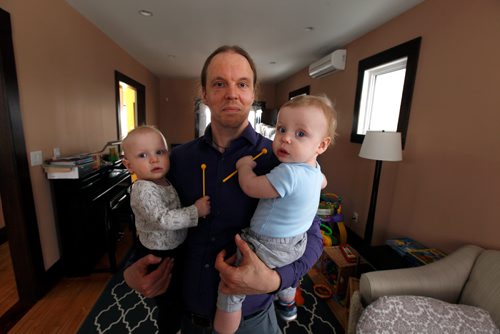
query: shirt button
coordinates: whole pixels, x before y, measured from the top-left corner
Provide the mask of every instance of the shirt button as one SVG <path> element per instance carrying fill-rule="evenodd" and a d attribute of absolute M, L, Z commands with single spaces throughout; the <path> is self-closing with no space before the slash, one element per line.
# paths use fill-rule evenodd
<path fill-rule="evenodd" d="M 209 240 L 211 240 L 211 242 L 215 242 L 215 237 L 213 237 Z"/>
<path fill-rule="evenodd" d="M 204 266 L 207 270 L 209 268 L 209 264 L 205 264 Z"/>

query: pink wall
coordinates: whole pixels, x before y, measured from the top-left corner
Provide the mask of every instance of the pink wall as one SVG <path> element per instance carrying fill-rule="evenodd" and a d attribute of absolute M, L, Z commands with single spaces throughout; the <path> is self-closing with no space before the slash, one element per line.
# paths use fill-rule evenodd
<path fill-rule="evenodd" d="M 500 114 L 497 109 L 500 104 L 500 69 L 497 64 L 500 57 L 500 21 L 498 17 L 500 2 L 493 0 L 476 2 L 464 0 L 436 0 L 425 2 L 388 23 L 346 46 L 347 52 L 347 69 L 321 79 L 308 79 L 306 69 L 277 85 L 277 101 L 282 104 L 290 91 L 310 83 L 312 93 L 326 93 L 335 101 L 339 114 L 339 142 L 320 159 L 329 179 L 328 190 L 344 196 L 346 222 L 354 210 L 360 213 L 360 223 L 350 225 L 359 235 L 363 235 L 369 202 L 375 162 L 357 157 L 361 145 L 350 143 L 350 136 L 358 62 L 362 59 L 418 36 L 423 36 L 406 145 L 402 163 L 383 163 L 374 235 L 375 244 L 383 243 L 385 239 L 400 236 L 410 236 L 429 246 L 450 251 L 465 243 L 470 243 L 500 249 L 500 214 L 498 210 L 500 202 Z"/>
<path fill-rule="evenodd" d="M 162 78 L 160 84 L 160 101 L 159 128 L 164 134 L 169 145 L 174 144 L 182 144 L 194 139 L 195 113 L 195 99 L 200 96 L 199 92 L 200 90 L 198 80 Z"/>
<path fill-rule="evenodd" d="M 344 196 L 346 221 L 355 210 L 360 214 L 360 224 L 351 226 L 359 235 L 363 234 L 373 176 L 374 162 L 357 157 L 360 146 L 349 141 L 354 101 L 358 60 L 418 36 L 423 37 L 404 160 L 399 163 L 384 163 L 380 188 L 374 237 L 377 243 L 394 236 L 407 235 L 428 245 L 449 251 L 467 242 L 500 249 L 500 221 L 497 209 L 500 202 L 500 137 L 499 133 L 500 73 L 497 62 L 500 57 L 500 21 L 497 16 L 500 11 L 500 3 L 495 0 L 476 2 L 464 0 L 434 0 L 425 2 L 399 17 L 346 46 L 348 58 L 346 70 L 321 79 L 310 80 L 305 69 L 277 85 L 261 85 L 257 99 L 266 101 L 269 108 L 277 107 L 287 99 L 288 92 L 309 84 L 313 93 L 327 93 L 334 101 L 339 112 L 339 137 L 336 145 L 319 159 L 329 179 L 328 190 Z M 187 142 L 194 137 L 194 98 L 199 95 L 197 80 L 159 79 L 132 58 L 62 0 L 51 1 L 50 5 L 34 0 L 17 1 L 0 0 L 0 7 L 11 13 L 23 121 L 28 151 L 42 150 L 44 158 L 50 158 L 53 147 L 59 147 L 64 155 L 98 150 L 107 141 L 115 138 L 116 129 L 115 116 L 114 69 L 118 70 L 146 86 L 147 123 L 157 125 L 166 135 L 169 143 Z M 45 264 L 47 269 L 60 257 L 49 186 L 41 167 L 31 167 L 31 176 Z"/>
<path fill-rule="evenodd" d="M 11 14 L 14 50 L 16 61 L 21 108 L 27 152 L 42 150 L 44 159 L 51 158 L 54 147 L 59 147 L 63 155 L 97 151 L 108 141 L 116 139 L 116 112 L 114 84 L 114 71 L 118 70 L 146 86 L 146 120 L 153 125 L 157 122 L 159 81 L 153 74 L 132 58 L 93 25 L 76 12 L 64 0 L 54 0 L 48 5 L 44 2 L 34 0 L 14 1 L 0 0 L 0 6 Z M 34 166 L 30 170 L 43 254 L 46 269 L 60 258 L 49 183 L 41 166 Z"/>

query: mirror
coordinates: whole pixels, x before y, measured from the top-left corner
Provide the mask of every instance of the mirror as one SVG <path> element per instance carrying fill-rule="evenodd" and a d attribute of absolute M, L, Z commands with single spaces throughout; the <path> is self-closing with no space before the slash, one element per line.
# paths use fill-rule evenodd
<path fill-rule="evenodd" d="M 405 144 L 416 72 L 421 41 L 421 36 L 414 39 L 359 61 L 355 102 L 351 138 L 351 142 L 362 143 L 367 130 L 379 131 L 383 130 L 401 132 L 403 149 Z"/>

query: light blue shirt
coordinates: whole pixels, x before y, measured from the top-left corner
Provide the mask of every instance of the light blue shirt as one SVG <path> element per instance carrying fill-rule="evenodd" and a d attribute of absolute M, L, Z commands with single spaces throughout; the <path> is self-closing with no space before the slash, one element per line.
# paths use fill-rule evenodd
<path fill-rule="evenodd" d="M 260 199 L 256 210 L 251 221 L 250 227 L 252 231 L 265 236 L 283 238 L 295 236 L 304 233 L 309 229 L 316 214 L 318 208 L 323 177 L 319 164 L 314 167 L 304 163 L 282 163 L 265 175 L 281 197 L 270 199 Z"/>

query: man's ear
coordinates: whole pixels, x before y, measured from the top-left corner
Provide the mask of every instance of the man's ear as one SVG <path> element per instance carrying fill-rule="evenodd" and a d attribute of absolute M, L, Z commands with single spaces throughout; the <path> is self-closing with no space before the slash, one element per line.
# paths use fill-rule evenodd
<path fill-rule="evenodd" d="M 201 93 L 202 97 L 202 101 L 206 106 L 206 89 L 202 88 L 202 92 Z"/>
<path fill-rule="evenodd" d="M 320 143 L 317 149 L 317 154 L 319 155 L 325 152 L 329 145 L 330 145 L 331 141 L 331 137 L 325 137 Z"/>

